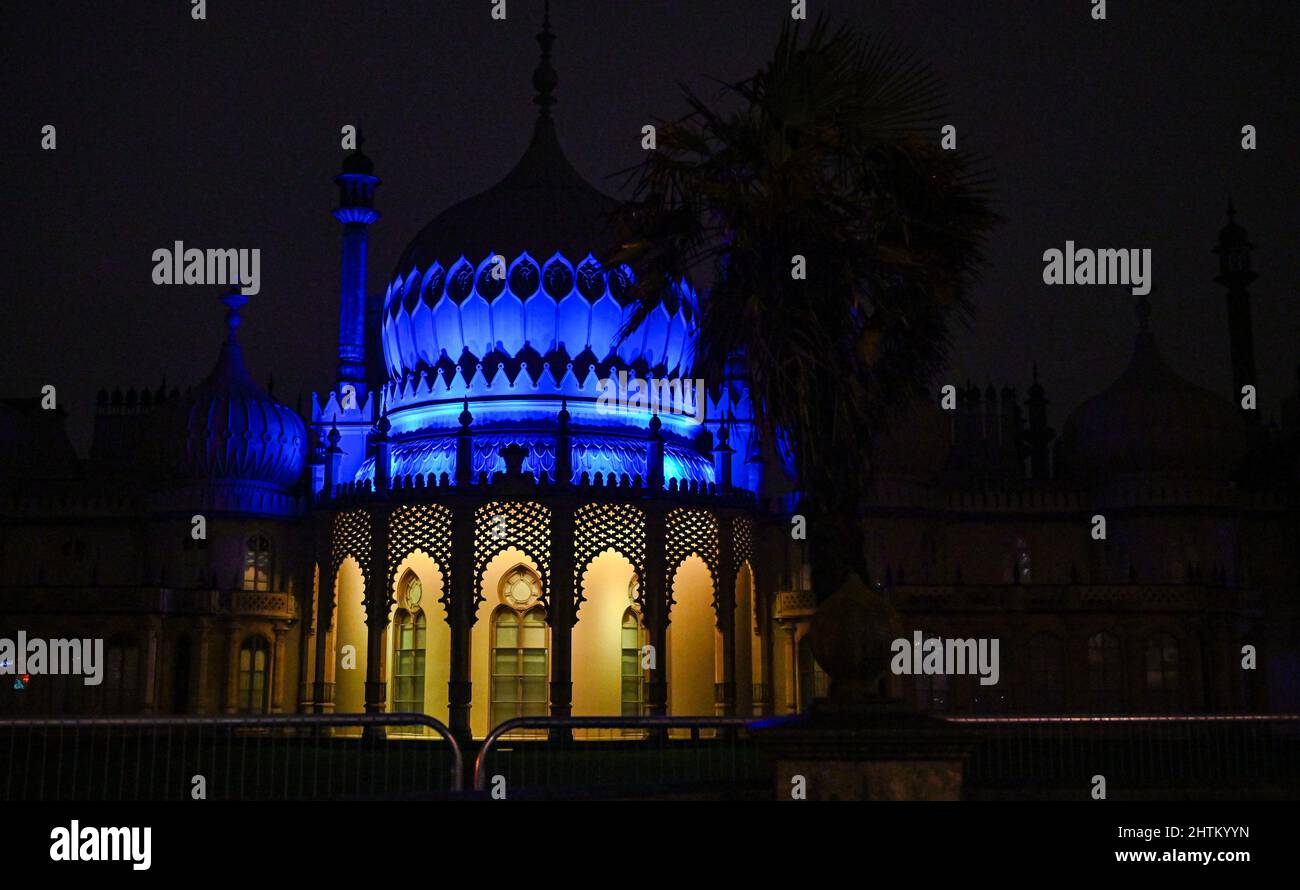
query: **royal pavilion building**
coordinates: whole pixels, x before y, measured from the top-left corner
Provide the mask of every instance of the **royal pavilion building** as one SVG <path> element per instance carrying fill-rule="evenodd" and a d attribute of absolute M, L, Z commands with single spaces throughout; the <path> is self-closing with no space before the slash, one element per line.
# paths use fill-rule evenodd
<path fill-rule="evenodd" d="M 443 211 L 413 237 L 378 292 L 370 288 L 368 228 L 377 221 L 375 165 L 358 147 L 336 178 L 342 251 L 337 369 L 304 411 L 283 405 L 251 378 L 238 330 L 258 317 L 240 293 L 225 294 L 226 332 L 212 373 L 192 389 L 101 392 L 90 456 L 75 454 L 58 415 L 25 398 L 0 399 L 0 635 L 104 638 L 106 682 L 91 688 L 70 677 L 35 677 L 25 690 L 0 690 L 3 713 L 426 713 L 471 738 L 516 715 L 747 715 L 795 713 L 825 689 L 807 640 L 814 603 L 790 519 L 798 500 L 783 464 L 755 442 L 743 376 L 697 383 L 693 371 L 698 296 L 683 286 L 625 337 L 635 272 L 609 267 L 616 201 L 587 182 L 565 157 L 552 113 L 557 85 L 549 24 L 542 30 L 532 138 L 518 163 L 496 185 Z M 1281 427 L 1252 423 L 1225 398 L 1187 383 L 1159 353 L 1143 306 L 1132 363 L 1121 379 L 1072 413 L 1054 450 L 1037 379 L 1023 402 L 1012 389 L 962 387 L 956 413 L 921 404 L 874 453 L 876 495 L 867 506 L 869 581 L 890 596 L 909 631 L 1003 639 L 1003 683 L 992 691 L 966 679 L 896 679 L 892 691 L 926 709 L 956 712 L 1242 711 L 1297 705 L 1297 446 L 1300 416 L 1291 397 Z M 1234 222 L 1219 238 L 1230 307 L 1249 300 L 1250 245 Z M 1234 362 L 1249 345 L 1249 315 L 1232 314 Z M 1110 518 L 1110 543 L 1093 547 L 1088 519 L 1101 511 Z M 1243 644 L 1259 647 L 1261 669 L 1248 675 L 1236 668 Z M 1179 443 L 1211 435 L 1214 447 L 1194 457 Z"/>

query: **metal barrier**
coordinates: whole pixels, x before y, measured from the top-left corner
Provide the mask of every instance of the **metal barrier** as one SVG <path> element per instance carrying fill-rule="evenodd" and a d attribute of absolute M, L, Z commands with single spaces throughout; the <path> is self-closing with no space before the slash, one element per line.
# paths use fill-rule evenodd
<path fill-rule="evenodd" d="M 1205 715 L 1131 716 L 1003 717 L 950 717 L 946 720 L 970 732 L 972 747 L 964 781 L 968 796 L 1048 796 L 1087 787 L 1093 775 L 1104 775 L 1111 796 L 1201 796 L 1250 798 L 1300 795 L 1300 715 Z"/>
<path fill-rule="evenodd" d="M 463 790 L 463 758 L 460 746 L 443 723 L 424 714 L 361 714 L 272 716 L 21 718 L 0 720 L 0 800 L 151 800 L 190 799 L 202 782 L 205 799 L 277 800 L 427 796 Z M 391 737 L 383 730 L 394 727 L 419 727 L 424 737 Z M 346 728 L 361 728 L 360 736 L 344 737 L 328 732 Z"/>
<path fill-rule="evenodd" d="M 489 757 L 494 757 L 501 778 L 512 788 L 587 794 L 710 792 L 741 793 L 748 788 L 765 788 L 770 782 L 747 730 L 756 720 L 740 717 L 533 717 L 512 718 L 495 727 L 481 744 L 474 766 L 474 789 L 487 790 Z"/>

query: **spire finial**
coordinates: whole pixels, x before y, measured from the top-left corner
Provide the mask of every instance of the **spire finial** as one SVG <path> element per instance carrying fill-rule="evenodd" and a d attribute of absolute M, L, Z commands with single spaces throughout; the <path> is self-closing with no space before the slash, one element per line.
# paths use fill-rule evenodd
<path fill-rule="evenodd" d="M 551 48 L 556 37 L 551 30 L 549 12 L 549 0 L 546 0 L 542 30 L 536 38 L 541 50 L 541 59 L 533 75 L 533 83 L 536 93 L 533 102 L 540 107 L 539 116 L 544 118 L 550 116 L 550 108 L 556 101 L 552 94 L 558 83 L 558 76 L 551 64 Z"/>
<path fill-rule="evenodd" d="M 237 337 L 237 332 L 241 323 L 240 308 L 248 303 L 248 298 L 241 291 L 238 285 L 233 285 L 230 290 L 219 299 L 227 307 L 226 324 L 228 331 L 228 339 L 234 341 Z"/>

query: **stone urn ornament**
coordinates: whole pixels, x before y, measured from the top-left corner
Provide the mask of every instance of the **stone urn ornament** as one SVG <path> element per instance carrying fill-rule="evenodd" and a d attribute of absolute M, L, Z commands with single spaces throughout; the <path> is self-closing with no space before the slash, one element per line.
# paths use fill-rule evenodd
<path fill-rule="evenodd" d="M 889 700 L 882 690 L 891 659 L 893 641 L 902 635 L 900 618 L 884 596 L 851 571 L 841 587 L 818 607 L 811 625 L 813 655 L 817 662 L 830 677 L 829 697 L 819 704 L 825 711 L 842 713 L 878 708 Z"/>

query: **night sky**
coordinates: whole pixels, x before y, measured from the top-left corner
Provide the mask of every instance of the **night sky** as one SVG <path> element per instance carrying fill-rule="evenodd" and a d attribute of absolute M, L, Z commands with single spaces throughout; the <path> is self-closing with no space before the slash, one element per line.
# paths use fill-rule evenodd
<path fill-rule="evenodd" d="M 382 290 L 404 245 L 433 215 L 502 178 L 528 144 L 542 0 L 508 0 L 506 22 L 492 20 L 490 0 L 358 2 L 209 0 L 207 21 L 192 21 L 188 0 L 104 4 L 73 0 L 5 4 L 0 16 L 0 69 L 6 101 L 0 148 L 6 172 L 2 222 L 4 336 L 0 341 L 0 396 L 33 396 L 53 382 L 83 453 L 99 386 L 193 385 L 210 370 L 223 334 L 218 287 L 159 287 L 151 283 L 152 251 L 178 240 L 199 248 L 261 248 L 262 289 L 246 309 L 243 337 L 252 372 L 286 402 L 334 381 L 340 227 L 334 219 L 341 125 L 361 123 L 382 185 L 371 237 L 371 291 Z M 1253 310 L 1262 408 L 1269 415 L 1294 388 L 1300 343 L 1297 260 L 1300 255 L 1300 63 L 1300 18 L 1290 0 L 1110 0 L 1108 21 L 1092 21 L 1089 0 L 809 0 L 810 18 L 822 11 L 901 42 L 931 63 L 948 85 L 961 145 L 988 158 L 1005 222 L 993 235 L 975 323 L 959 335 L 951 380 L 1026 386 L 1036 360 L 1058 430 L 1066 412 L 1113 379 L 1127 361 L 1136 327 L 1128 287 L 1044 287 L 1041 252 L 1071 239 L 1081 246 L 1153 249 L 1152 326 L 1170 364 L 1189 379 L 1227 395 L 1231 386 L 1225 309 L 1213 248 L 1230 192 L 1256 248 Z M 554 0 L 557 124 L 569 158 L 589 180 L 616 194 L 615 172 L 639 160 L 641 125 L 682 112 L 679 81 L 710 94 L 709 78 L 742 79 L 763 63 L 790 7 L 788 0 Z M 1259 150 L 1240 150 L 1240 127 L 1258 127 Z M 58 127 L 58 150 L 40 151 L 40 127 Z"/>

